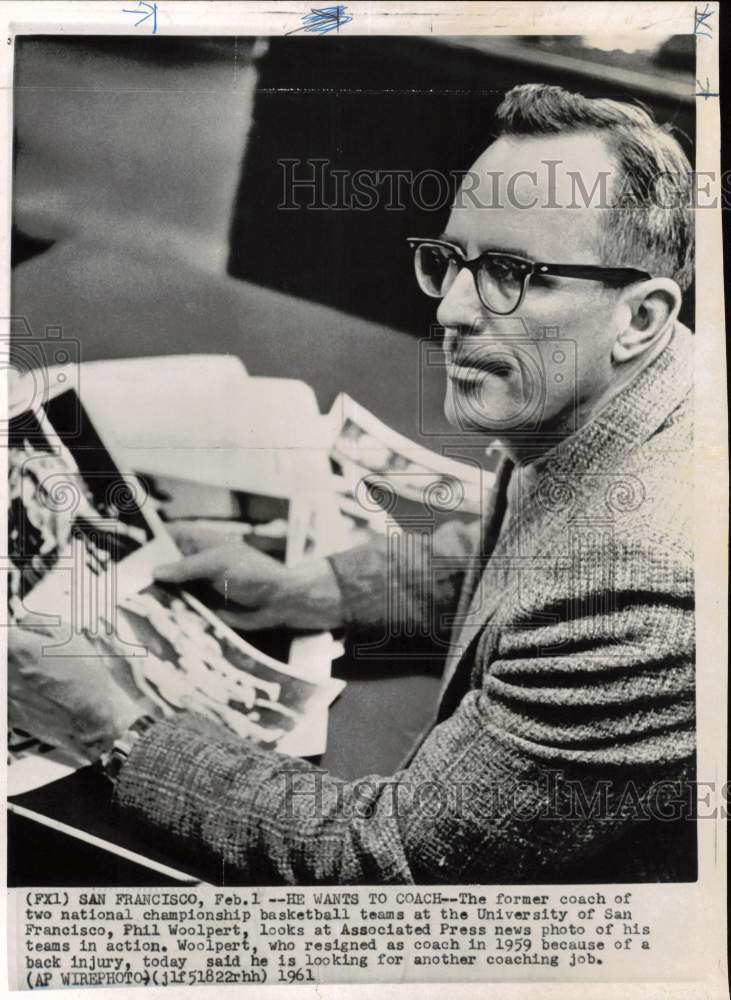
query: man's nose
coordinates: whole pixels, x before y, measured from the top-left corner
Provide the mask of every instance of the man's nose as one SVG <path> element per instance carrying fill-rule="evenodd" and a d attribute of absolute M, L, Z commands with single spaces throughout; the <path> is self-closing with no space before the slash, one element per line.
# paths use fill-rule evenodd
<path fill-rule="evenodd" d="M 449 290 L 441 301 L 436 316 L 439 325 L 448 328 L 461 328 L 468 330 L 479 324 L 481 319 L 485 317 L 485 310 L 479 298 L 473 277 L 468 268 L 462 267 Z"/>

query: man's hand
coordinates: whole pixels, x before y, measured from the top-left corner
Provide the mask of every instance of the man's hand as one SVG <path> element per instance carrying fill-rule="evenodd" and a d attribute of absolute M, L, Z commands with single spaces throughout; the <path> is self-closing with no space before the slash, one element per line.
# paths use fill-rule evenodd
<path fill-rule="evenodd" d="M 215 547 L 210 547 L 214 537 L 208 529 L 197 529 L 189 524 L 170 525 L 173 536 L 187 554 L 176 563 L 158 567 L 154 574 L 157 581 L 180 584 L 201 581 L 209 582 L 224 599 L 225 609 L 214 609 L 229 624 L 236 628 L 251 630 L 281 626 L 309 629 L 331 629 L 344 623 L 341 594 L 330 564 L 324 559 L 306 560 L 290 569 L 245 542 L 232 538 L 225 544 L 220 544 L 220 536 L 215 537 Z"/>
<path fill-rule="evenodd" d="M 63 629 L 18 625 L 8 629 L 8 700 L 9 724 L 24 730 L 40 740 L 74 753 L 83 760 L 93 761 L 109 748 L 146 709 L 131 698 L 112 678 L 109 657 L 102 656 L 84 635 L 74 635 L 59 649 Z"/>

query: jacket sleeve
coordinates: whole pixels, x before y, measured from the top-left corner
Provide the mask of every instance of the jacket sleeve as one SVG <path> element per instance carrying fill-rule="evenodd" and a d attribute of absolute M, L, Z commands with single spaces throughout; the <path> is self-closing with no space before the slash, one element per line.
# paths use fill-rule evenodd
<path fill-rule="evenodd" d="M 467 523 L 454 520 L 443 523 L 434 530 L 406 530 L 384 536 L 373 533 L 372 538 L 362 544 L 328 557 L 342 593 L 347 628 L 352 630 L 406 626 L 416 622 L 432 621 L 437 631 L 443 630 L 441 623 L 447 614 L 456 608 L 465 572 L 478 547 L 480 527 L 477 521 Z"/>
<path fill-rule="evenodd" d="M 157 723 L 135 746 L 119 778 L 116 795 L 122 809 L 215 863 L 227 882 L 290 883 L 453 883 L 555 880 L 556 872 L 569 870 L 639 823 L 660 787 L 683 776 L 694 754 L 693 619 L 690 579 L 681 572 L 653 591 L 631 582 L 611 591 L 611 614 L 596 610 L 607 605 L 599 593 L 575 608 L 567 621 L 566 604 L 585 594 L 586 581 L 557 595 L 550 573 L 509 624 L 501 622 L 480 685 L 465 695 L 455 712 L 432 731 L 407 768 L 391 776 L 341 783 L 308 763 L 242 743 L 193 718 Z"/>

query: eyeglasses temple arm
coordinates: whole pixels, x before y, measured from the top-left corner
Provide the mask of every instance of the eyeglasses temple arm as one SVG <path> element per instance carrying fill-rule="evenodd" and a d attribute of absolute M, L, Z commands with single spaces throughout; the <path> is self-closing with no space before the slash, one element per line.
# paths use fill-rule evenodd
<path fill-rule="evenodd" d="M 532 272 L 537 275 L 545 274 L 550 276 L 582 278 L 621 282 L 631 282 L 650 279 L 652 275 L 639 269 L 624 267 L 604 267 L 597 265 L 568 265 L 536 263 Z"/>

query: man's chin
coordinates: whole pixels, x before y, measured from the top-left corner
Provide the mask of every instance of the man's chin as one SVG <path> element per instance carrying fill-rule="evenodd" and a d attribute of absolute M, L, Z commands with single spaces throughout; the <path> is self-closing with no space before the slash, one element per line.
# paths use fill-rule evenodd
<path fill-rule="evenodd" d="M 512 422 L 509 414 L 499 413 L 496 408 L 477 405 L 475 399 L 454 391 L 453 386 L 448 386 L 445 396 L 444 409 L 445 418 L 454 427 L 464 431 L 480 432 L 493 437 L 498 437 L 505 432 L 509 432 Z"/>

